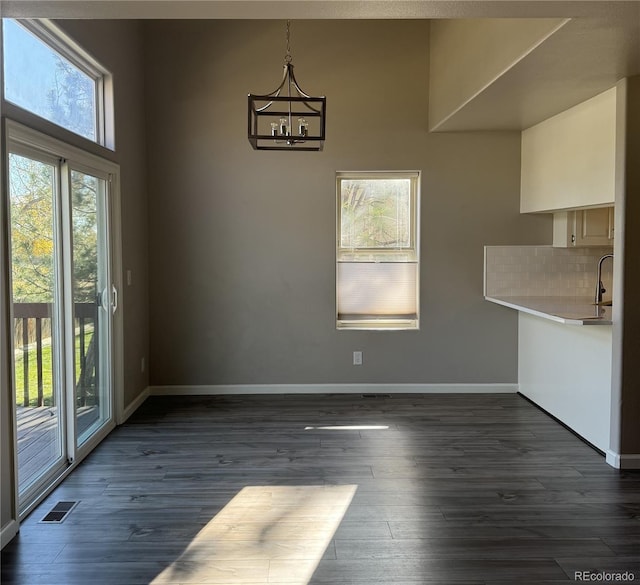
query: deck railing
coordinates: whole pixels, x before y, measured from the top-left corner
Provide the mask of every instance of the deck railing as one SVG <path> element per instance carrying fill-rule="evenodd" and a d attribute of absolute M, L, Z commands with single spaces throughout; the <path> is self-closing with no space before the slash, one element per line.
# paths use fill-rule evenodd
<path fill-rule="evenodd" d="M 16 396 L 16 402 L 27 407 L 31 405 L 32 394 L 36 394 L 35 400 L 36 406 L 44 406 L 45 384 L 44 374 L 46 365 L 44 355 L 43 347 L 51 336 L 51 318 L 53 306 L 49 303 L 13 303 L 15 326 L 20 338 L 15 340 L 15 345 L 22 354 L 22 397 Z M 97 341 L 97 307 L 95 303 L 74 303 L 76 335 L 79 353 L 79 370 L 76 374 L 78 406 L 83 406 L 89 401 L 98 399 L 95 392 L 95 381 L 97 377 L 96 345 Z M 34 389 L 31 379 L 29 359 L 35 350 L 36 382 Z M 51 392 L 51 405 L 55 404 L 55 392 Z M 88 345 L 86 341 L 87 334 L 92 328 L 92 333 Z M 53 360 L 53 353 L 49 350 L 47 360 Z M 20 383 L 16 378 L 16 387 Z M 52 385 L 52 380 L 46 382 Z"/>

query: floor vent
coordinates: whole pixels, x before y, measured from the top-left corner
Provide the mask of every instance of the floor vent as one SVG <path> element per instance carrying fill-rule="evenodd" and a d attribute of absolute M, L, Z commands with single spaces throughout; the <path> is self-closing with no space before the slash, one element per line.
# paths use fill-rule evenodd
<path fill-rule="evenodd" d="M 362 398 L 391 398 L 391 394 L 371 393 L 364 393 L 363 395 L 362 393 Z"/>
<path fill-rule="evenodd" d="M 52 509 L 40 522 L 47 523 L 54 523 L 58 524 L 63 522 L 68 515 L 79 502 L 77 501 L 59 501 Z"/>

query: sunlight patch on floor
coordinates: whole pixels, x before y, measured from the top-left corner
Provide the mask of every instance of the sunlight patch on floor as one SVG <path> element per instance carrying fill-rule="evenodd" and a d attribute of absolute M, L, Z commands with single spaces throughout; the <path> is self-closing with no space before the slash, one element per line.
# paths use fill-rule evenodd
<path fill-rule="evenodd" d="M 242 489 L 197 535 L 180 557 L 154 579 L 150 585 L 199 584 L 235 585 L 242 584 L 272 584 L 307 585 L 349 506 L 357 488 L 356 484 L 335 486 L 249 486 Z"/>

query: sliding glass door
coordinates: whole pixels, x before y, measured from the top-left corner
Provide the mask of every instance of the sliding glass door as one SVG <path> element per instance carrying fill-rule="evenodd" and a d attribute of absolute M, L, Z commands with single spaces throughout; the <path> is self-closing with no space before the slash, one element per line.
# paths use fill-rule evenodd
<path fill-rule="evenodd" d="M 20 494 L 27 493 L 31 487 L 65 466 L 67 453 L 63 423 L 65 403 L 62 390 L 63 384 L 60 367 L 61 346 L 60 313 L 61 294 L 60 233 L 58 222 L 60 194 L 59 165 L 57 160 L 39 153 L 22 149 L 20 153 L 11 151 L 8 162 L 9 192 L 11 225 L 12 297 L 14 324 L 14 382 L 17 431 L 17 448 Z"/>
<path fill-rule="evenodd" d="M 78 457 L 114 426 L 114 408 L 112 344 L 113 316 L 117 308 L 117 292 L 112 283 L 110 211 L 114 165 L 16 125 L 10 125 L 7 159 L 13 322 L 15 415 L 17 434 L 17 467 L 19 508 L 21 512 L 29 508 Z"/>
<path fill-rule="evenodd" d="M 110 382 L 110 336 L 111 312 L 108 300 L 115 301 L 110 283 L 108 229 L 106 197 L 108 181 L 91 173 L 70 169 L 71 198 L 71 220 L 73 248 L 73 310 L 74 328 L 73 364 L 76 390 L 75 402 L 75 422 L 78 445 L 82 444 L 111 417 Z"/>

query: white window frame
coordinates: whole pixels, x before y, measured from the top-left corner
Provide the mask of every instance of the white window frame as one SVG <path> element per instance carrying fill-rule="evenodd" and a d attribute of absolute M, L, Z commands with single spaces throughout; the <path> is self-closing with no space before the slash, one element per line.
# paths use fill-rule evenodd
<path fill-rule="evenodd" d="M 113 80 L 112 74 L 83 48 L 49 19 L 11 19 L 21 26 L 32 34 L 53 51 L 68 61 L 93 80 L 95 85 L 95 113 L 96 135 L 95 140 L 79 135 L 83 139 L 94 142 L 111 150 L 115 150 Z M 4 100 L 23 110 L 21 105 L 10 101 L 4 95 L 4 82 L 1 88 Z M 47 119 L 47 121 L 76 135 L 74 131 Z M 40 117 L 37 113 L 24 109 L 32 115 Z M 0 66 L 4 67 L 4 62 Z"/>
<path fill-rule="evenodd" d="M 336 326 L 338 330 L 419 330 L 420 262 L 420 195 L 421 171 L 337 171 L 336 176 Z M 342 217 L 341 210 L 342 206 L 341 189 L 342 180 L 370 180 L 395 179 L 409 179 L 411 187 L 410 242 L 409 247 L 385 248 L 350 248 L 342 247 L 341 235 L 342 231 L 341 221 Z M 369 262 L 374 263 L 397 262 L 415 265 L 415 315 L 410 318 L 382 315 L 341 315 L 340 306 L 340 264 L 350 262 Z"/>

